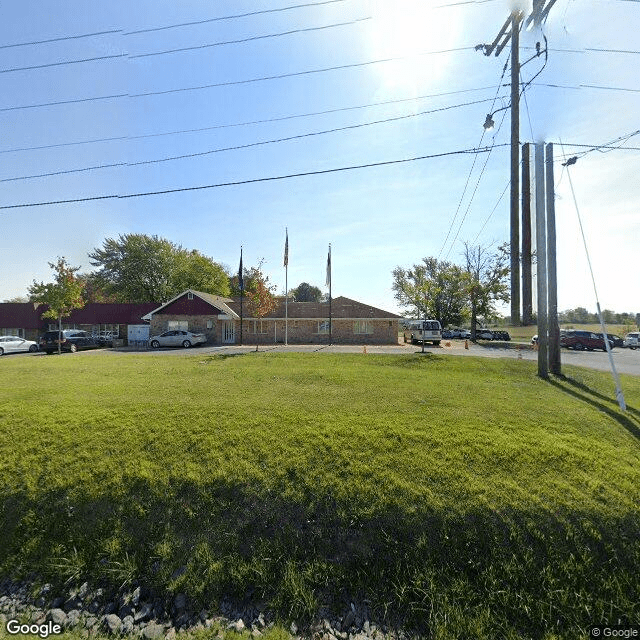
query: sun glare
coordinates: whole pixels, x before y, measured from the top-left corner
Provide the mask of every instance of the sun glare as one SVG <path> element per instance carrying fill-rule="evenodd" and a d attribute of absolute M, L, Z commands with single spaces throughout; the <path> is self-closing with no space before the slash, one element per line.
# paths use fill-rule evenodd
<path fill-rule="evenodd" d="M 446 8 L 439 8 L 430 0 L 374 0 L 373 5 L 372 44 L 374 55 L 379 58 L 403 58 L 380 66 L 380 72 L 385 85 L 411 90 L 413 87 L 417 90 L 431 84 L 443 76 L 447 69 L 448 54 L 420 55 L 432 51 L 440 51 L 459 46 L 458 40 L 461 28 L 459 12 L 456 7 Z"/>

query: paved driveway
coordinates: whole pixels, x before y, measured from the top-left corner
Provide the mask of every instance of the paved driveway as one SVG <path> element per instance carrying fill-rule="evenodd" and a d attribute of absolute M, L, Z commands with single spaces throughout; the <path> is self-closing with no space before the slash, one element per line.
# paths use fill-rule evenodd
<path fill-rule="evenodd" d="M 537 361 L 537 353 L 527 344 L 506 343 L 481 342 L 475 345 L 469 341 L 469 348 L 465 349 L 463 340 L 444 341 L 437 347 L 430 344 L 425 346 L 425 352 L 461 357 L 473 356 L 520 359 Z M 75 354 L 63 354 L 63 357 L 89 357 L 93 354 L 106 353 L 121 356 L 134 353 L 147 355 L 151 357 L 161 355 L 174 357 L 213 354 L 239 354 L 255 351 L 255 346 L 248 345 L 244 346 L 230 345 L 228 346 L 217 346 L 197 347 L 189 349 L 177 348 L 168 348 L 137 350 L 128 348 L 114 349 L 102 349 L 79 352 Z M 278 345 L 260 345 L 260 352 L 345 353 L 363 353 L 365 348 L 361 345 Z M 605 371 L 610 371 L 609 359 L 606 352 L 597 351 L 591 352 L 586 351 L 576 352 L 562 348 L 561 355 L 562 364 L 570 364 Z M 615 348 L 612 353 L 617 372 L 640 376 L 640 350 Z M 421 353 L 422 347 L 400 343 L 396 345 L 366 346 L 367 354 L 396 354 Z M 1 359 L 20 357 L 54 357 L 39 353 L 30 353 L 6 355 Z"/>
<path fill-rule="evenodd" d="M 437 347 L 430 344 L 425 346 L 425 352 L 456 356 L 477 356 L 499 358 L 510 358 L 537 361 L 538 354 L 527 344 L 508 343 L 506 347 L 504 343 L 481 342 L 477 344 L 468 342 L 469 348 L 465 349 L 463 340 L 444 341 Z M 342 353 L 363 353 L 365 348 L 361 345 L 279 345 L 261 345 L 259 350 L 263 352 Z M 610 371 L 609 359 L 606 352 L 588 351 L 576 352 L 562 348 L 561 355 L 561 363 L 587 367 L 604 371 Z M 200 347 L 189 349 L 163 349 L 138 352 L 153 355 L 159 354 L 181 356 L 199 354 L 237 354 L 255 351 L 255 346 L 248 345 L 244 346 L 231 345 L 221 346 Z M 612 351 L 617 372 L 640 376 L 640 350 L 634 350 L 617 348 Z M 372 354 L 394 354 L 421 353 L 423 347 L 399 343 L 398 345 L 366 345 L 366 352 Z M 132 353 L 127 350 L 109 350 L 113 353 Z"/>

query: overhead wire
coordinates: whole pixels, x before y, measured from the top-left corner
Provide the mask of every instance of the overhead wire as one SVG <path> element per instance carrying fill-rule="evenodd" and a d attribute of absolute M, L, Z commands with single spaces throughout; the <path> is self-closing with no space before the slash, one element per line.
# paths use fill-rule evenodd
<path fill-rule="evenodd" d="M 474 198 L 485 172 L 495 144 L 495 140 L 502 126 L 506 117 L 506 112 L 504 110 L 500 124 L 493 137 L 493 142 L 486 156 L 484 165 L 483 165 L 470 198 L 465 212 L 460 222 L 455 236 L 452 240 L 448 251 L 445 257 L 445 261 L 450 254 L 456 241 L 459 236 L 460 232 L 472 206 Z"/>
<path fill-rule="evenodd" d="M 447 243 L 456 220 L 466 193 L 477 160 L 477 156 L 475 156 L 467 177 L 459 202 L 451 222 L 444 241 L 438 253 L 437 259 L 439 259 Z M 506 71 L 508 67 L 510 56 L 509 54 L 505 63 L 496 91 L 492 106 L 492 110 L 498 97 Z M 486 131 L 484 128 L 478 146 L 482 145 Z"/>
<path fill-rule="evenodd" d="M 429 94 L 407 98 L 375 102 L 358 105 L 343 107 L 299 114 L 293 114 L 282 116 L 242 122 L 221 124 L 204 127 L 169 131 L 125 136 L 120 136 L 79 141 L 75 141 L 36 146 L 5 149 L 0 149 L 0 154 L 8 153 L 47 149 L 67 146 L 80 145 L 113 141 L 131 140 L 158 137 L 188 133 L 197 133 L 214 130 L 239 127 L 298 119 L 355 110 L 403 103 L 438 97 L 494 89 L 489 86 Z"/>
<path fill-rule="evenodd" d="M 355 129 L 398 121 L 429 114 L 482 103 L 490 101 L 491 99 L 480 100 L 437 108 L 368 122 L 290 136 L 219 148 L 187 154 L 134 162 L 125 162 L 108 164 L 23 176 L 0 179 L 0 183 L 11 182 L 83 172 L 125 166 L 129 167 L 161 163 L 178 160 L 205 156 L 212 154 L 273 144 Z"/>
<path fill-rule="evenodd" d="M 192 51 L 234 44 L 239 44 L 266 39 L 281 37 L 303 33 L 312 32 L 353 25 L 365 22 L 373 18 L 369 16 L 349 21 L 318 26 L 294 29 L 275 33 L 251 36 L 234 40 L 230 40 L 165 50 L 127 56 L 131 59 L 135 59 L 154 56 Z"/>
<path fill-rule="evenodd" d="M 111 29 L 113 30 L 108 30 L 83 34 L 62 36 L 53 38 L 36 41 L 32 41 L 19 43 L 0 45 L 0 49 L 4 49 L 43 44 L 91 37 L 112 34 L 122 33 L 122 29 Z"/>
<path fill-rule="evenodd" d="M 469 51 L 474 49 L 474 47 L 459 47 L 443 50 L 424 52 L 404 56 L 392 57 L 368 61 L 300 71 L 246 79 L 213 83 L 210 84 L 146 92 L 128 95 L 132 98 L 136 98 L 208 89 L 226 86 L 233 86 L 302 76 L 323 73 L 332 71 L 356 68 L 395 61 L 427 55 L 435 55 L 463 51 Z"/>
<path fill-rule="evenodd" d="M 123 33 L 126 36 L 154 32 L 171 29 L 198 25 L 216 22 L 225 21 L 265 14 L 283 12 L 300 8 L 319 6 L 342 3 L 350 0 L 323 0 L 318 2 L 313 2 L 293 5 L 277 8 L 266 9 L 204 19 L 193 21 L 135 30 Z"/>
<path fill-rule="evenodd" d="M 495 205 L 484 222 L 474 239 L 471 245 L 475 245 L 476 242 L 484 229 L 490 220 L 497 209 L 505 194 L 511 185 L 511 181 L 509 180 L 506 185 L 504 189 L 498 199 Z"/>
<path fill-rule="evenodd" d="M 334 168 L 289 174 L 202 185 L 126 194 L 115 194 L 58 200 L 4 205 L 0 206 L 0 210 L 8 210 L 22 208 L 58 205 L 112 199 L 123 199 L 192 191 L 273 181 L 318 175 L 323 175 L 347 171 L 401 164 L 429 159 L 462 155 L 486 153 L 490 150 L 486 148 L 472 148 L 400 159 L 355 165 Z M 510 146 L 504 144 L 494 146 Z"/>
<path fill-rule="evenodd" d="M 81 59 L 61 61 L 37 65 L 0 69 L 0 74 L 10 73 L 31 70 L 35 70 L 60 66 L 108 60 L 119 58 L 127 57 L 127 54 L 114 54 L 112 55 L 100 56 Z"/>

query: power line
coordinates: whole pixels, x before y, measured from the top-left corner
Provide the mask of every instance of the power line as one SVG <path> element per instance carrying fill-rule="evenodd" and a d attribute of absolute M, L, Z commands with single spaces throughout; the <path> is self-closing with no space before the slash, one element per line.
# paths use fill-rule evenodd
<path fill-rule="evenodd" d="M 319 26 L 295 29 L 282 32 L 252 36 L 240 39 L 216 42 L 199 45 L 159 51 L 129 56 L 132 59 L 162 55 L 183 52 L 192 51 L 233 44 L 237 44 L 266 39 L 280 37 L 309 32 L 324 30 L 356 24 L 373 19 L 369 16 L 349 21 Z"/>
<path fill-rule="evenodd" d="M 640 92 L 640 89 L 636 88 L 629 88 L 617 87 L 598 85 L 584 84 L 576 85 L 566 85 L 547 83 L 538 83 L 538 82 L 531 85 L 532 86 L 541 86 L 553 88 L 557 88 L 577 90 L 584 88 L 588 88 L 597 89 L 617 91 L 634 92 Z"/>
<path fill-rule="evenodd" d="M 455 236 L 452 241 L 446 256 L 445 259 L 449 256 L 458 237 L 470 210 L 476 193 L 486 169 L 489 160 L 495 144 L 495 139 L 499 132 L 506 117 L 506 111 L 503 113 L 501 122 L 493 138 L 493 142 L 489 150 L 482 168 L 479 175 L 473 192 L 469 201 L 464 215 L 461 220 Z"/>
<path fill-rule="evenodd" d="M 273 144 L 299 139 L 350 130 L 407 119 L 424 115 L 487 102 L 492 99 L 486 99 L 427 110 L 420 112 L 373 121 L 291 136 L 220 148 L 205 151 L 162 158 L 135 162 L 107 164 L 81 168 L 58 171 L 54 172 L 0 179 L 0 183 L 55 176 L 123 166 L 138 166 L 205 156 L 217 153 Z"/>
<path fill-rule="evenodd" d="M 56 148 L 60 147 L 116 141 L 141 139 L 188 133 L 197 133 L 214 130 L 277 122 L 362 109 L 416 101 L 425 99 L 493 89 L 493 87 L 480 87 L 478 88 L 464 89 L 393 100 L 374 102 L 361 105 L 350 106 L 305 113 L 288 115 L 251 121 L 214 125 L 206 127 L 152 133 L 129 136 L 121 136 L 53 144 L 0 150 L 0 154 L 18 152 Z"/>
<path fill-rule="evenodd" d="M 393 57 L 363 62 L 302 71 L 254 78 L 216 83 L 211 84 L 148 92 L 136 94 L 130 94 L 130 97 L 135 98 L 169 94 L 174 93 L 245 84 L 309 75 L 322 73 L 332 71 L 356 68 L 377 64 L 411 58 L 424 55 L 431 55 L 463 51 L 469 51 L 474 49 L 474 47 L 460 47 L 444 50 L 425 52 L 405 56 Z"/>
<path fill-rule="evenodd" d="M 475 156 L 467 177 L 464 188 L 454 215 L 450 224 L 444 241 L 438 253 L 437 259 L 439 259 L 447 243 L 456 220 L 461 207 L 477 160 L 477 156 Z M 496 92 L 491 109 L 492 111 L 499 94 L 506 71 L 507 70 L 510 57 L 509 55 L 503 67 L 502 74 L 497 87 Z M 480 139 L 479 146 L 482 145 L 486 131 L 484 128 Z"/>
<path fill-rule="evenodd" d="M 183 192 L 249 184 L 317 175 L 321 175 L 353 170 L 395 165 L 423 160 L 458 155 L 478 154 L 488 152 L 490 148 L 473 148 L 409 158 L 320 170 L 236 181 L 162 190 L 150 192 L 142 192 L 120 195 L 116 194 L 42 202 L 25 203 L 0 206 L 0 210 L 8 210 L 12 209 L 63 204 L 78 203 L 110 199 L 122 199 Z M 494 146 L 510 146 L 504 144 Z"/>
<path fill-rule="evenodd" d="M 85 98 L 43 103 L 38 103 L 34 104 L 0 108 L 0 112 L 5 112 L 17 110 L 31 109 L 52 106 L 66 105 L 71 104 L 114 99 L 128 97 L 128 94 L 116 94 L 112 95 Z"/>
<path fill-rule="evenodd" d="M 506 192 L 509 188 L 511 183 L 509 180 L 495 205 L 489 215 L 486 219 L 479 231 L 471 244 L 474 245 L 482 232 L 495 212 L 497 208 L 502 200 Z"/>
<path fill-rule="evenodd" d="M 114 30 L 109 30 L 76 35 L 69 35 L 43 40 L 19 43 L 4 45 L 0 45 L 0 49 L 12 48 L 50 43 L 75 39 L 79 39 L 110 34 L 123 33 L 119 28 Z"/>
<path fill-rule="evenodd" d="M 210 23 L 213 22 L 224 21 L 248 17 L 257 15 L 281 12 L 302 8 L 326 5 L 344 2 L 349 0 L 324 0 L 324 1 L 300 4 L 277 8 L 268 9 L 211 18 L 188 22 L 172 24 L 159 27 L 153 27 L 127 32 L 123 34 L 127 36 L 158 31 Z"/>
<path fill-rule="evenodd" d="M 490 99 L 484 99 L 465 103 L 432 109 L 400 116 L 396 116 L 378 120 L 362 123 L 296 135 L 275 139 L 261 141 L 228 147 L 219 148 L 207 151 L 138 162 L 128 163 L 129 166 L 159 163 L 176 160 L 203 156 L 226 151 L 236 150 L 294 140 L 361 128 L 369 126 L 394 122 L 424 115 L 482 103 L 490 101 Z"/>
<path fill-rule="evenodd" d="M 127 54 L 114 54 L 116 55 L 111 55 L 72 60 L 62 61 L 38 65 L 22 67 L 18 67 L 5 69 L 0 69 L 0 74 L 30 70 L 34 70 L 52 67 L 76 64 L 120 58 L 127 57 Z"/>

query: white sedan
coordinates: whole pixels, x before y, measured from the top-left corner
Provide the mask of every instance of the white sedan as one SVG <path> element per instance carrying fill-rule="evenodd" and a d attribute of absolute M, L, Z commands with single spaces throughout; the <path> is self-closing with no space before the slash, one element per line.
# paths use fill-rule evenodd
<path fill-rule="evenodd" d="M 0 336 L 0 357 L 6 353 L 25 352 L 35 352 L 39 350 L 39 347 L 37 342 L 26 340 L 17 336 Z"/>
<path fill-rule="evenodd" d="M 185 348 L 206 343 L 206 336 L 203 334 L 180 330 L 170 330 L 158 335 L 150 338 L 149 343 L 152 348 L 167 347 L 176 347 L 181 346 Z"/>

